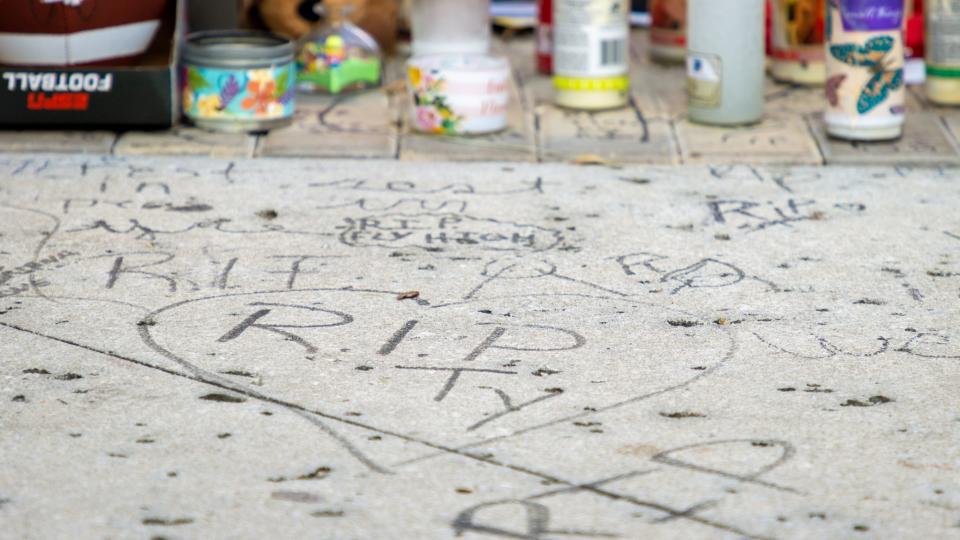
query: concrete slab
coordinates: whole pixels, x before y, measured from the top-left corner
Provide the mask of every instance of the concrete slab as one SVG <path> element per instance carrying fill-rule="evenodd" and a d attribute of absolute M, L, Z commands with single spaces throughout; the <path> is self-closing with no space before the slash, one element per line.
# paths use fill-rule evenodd
<path fill-rule="evenodd" d="M 836 139 L 827 135 L 822 116 L 812 115 L 808 117 L 811 128 L 828 165 L 857 165 L 861 164 L 899 166 L 955 166 L 960 164 L 960 152 L 951 138 L 943 119 L 935 112 L 919 112 L 908 115 L 902 138 L 894 141 L 868 142 L 855 142 Z"/>
<path fill-rule="evenodd" d="M 272 131 L 261 138 L 258 155 L 277 157 L 293 156 L 297 157 L 392 158 L 396 155 L 398 140 L 396 115 L 391 110 L 388 97 L 385 92 L 376 90 L 342 97 L 306 96 L 298 97 L 297 109 L 292 126 Z"/>
<path fill-rule="evenodd" d="M 50 152 L 104 154 L 109 153 L 117 138 L 115 133 L 103 131 L 48 131 L 35 130 L 31 131 L 0 131 L 0 152 Z"/>
<path fill-rule="evenodd" d="M 792 165 L 816 165 L 824 162 L 815 141 L 810 135 L 802 117 L 769 115 L 755 126 L 726 127 L 697 124 L 684 119 L 675 125 L 684 164 L 707 164 L 724 163 L 733 164 L 754 163 Z"/>
<path fill-rule="evenodd" d="M 680 160 L 673 130 L 669 122 L 662 119 L 646 119 L 635 105 L 624 109 L 591 113 L 567 110 L 551 105 L 542 105 L 537 108 L 538 123 L 543 128 L 540 136 L 542 160 L 572 162 L 585 155 L 593 155 L 610 162 L 621 163 L 674 164 Z"/>
<path fill-rule="evenodd" d="M 159 155 L 180 156 L 189 155 L 228 158 L 243 158 L 252 157 L 258 136 L 245 133 L 233 133 L 213 132 L 186 126 L 178 126 L 168 131 L 139 132 L 135 131 L 121 134 L 114 147 L 114 153 L 118 155 Z"/>
<path fill-rule="evenodd" d="M 809 168 L 746 166 L 628 167 L 334 161 L 0 155 L 0 536 L 15 538 L 491 538 L 858 538 L 949 537 L 960 532 L 960 394 L 960 311 L 959 172 L 945 169 Z"/>

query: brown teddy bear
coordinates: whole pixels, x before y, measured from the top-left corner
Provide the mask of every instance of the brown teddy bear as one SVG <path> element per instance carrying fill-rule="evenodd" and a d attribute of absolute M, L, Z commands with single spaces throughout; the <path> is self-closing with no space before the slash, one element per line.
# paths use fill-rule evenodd
<path fill-rule="evenodd" d="M 244 0 L 246 18 L 250 26 L 261 26 L 291 39 L 299 39 L 324 22 L 320 13 L 325 13 L 328 19 L 339 19 L 342 14 L 347 14 L 348 18 L 373 36 L 384 51 L 390 52 L 394 49 L 397 37 L 400 0 Z"/>

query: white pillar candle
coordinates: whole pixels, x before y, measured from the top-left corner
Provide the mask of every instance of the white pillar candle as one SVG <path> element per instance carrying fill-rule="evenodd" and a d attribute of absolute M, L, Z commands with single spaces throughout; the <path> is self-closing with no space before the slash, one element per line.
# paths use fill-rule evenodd
<path fill-rule="evenodd" d="M 691 121 L 708 124 L 731 125 L 756 123 L 761 120 L 763 111 L 764 65 L 764 0 L 688 0 L 688 43 L 687 64 L 688 116 Z"/>
<path fill-rule="evenodd" d="M 490 0 L 414 0 L 411 18 L 413 55 L 418 56 L 440 54 L 486 54 L 490 46 Z"/>

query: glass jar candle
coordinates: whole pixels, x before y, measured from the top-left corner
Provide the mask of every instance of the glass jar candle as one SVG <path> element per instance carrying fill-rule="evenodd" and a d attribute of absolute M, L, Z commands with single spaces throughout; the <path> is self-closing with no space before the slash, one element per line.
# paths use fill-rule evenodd
<path fill-rule="evenodd" d="M 490 0 L 414 0 L 411 16 L 411 25 L 413 42 L 412 51 L 414 56 L 420 56 L 440 54 L 486 54 L 490 46 Z"/>

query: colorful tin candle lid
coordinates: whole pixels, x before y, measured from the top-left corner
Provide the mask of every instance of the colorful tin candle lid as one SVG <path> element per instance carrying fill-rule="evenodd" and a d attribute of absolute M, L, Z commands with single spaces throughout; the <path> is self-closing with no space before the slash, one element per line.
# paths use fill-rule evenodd
<path fill-rule="evenodd" d="M 260 131 L 288 124 L 293 116 L 295 87 L 294 47 L 290 41 L 274 34 L 243 31 L 216 31 L 192 34 L 187 37 L 183 52 L 182 83 L 182 104 L 184 115 L 200 127 L 224 131 Z"/>
<path fill-rule="evenodd" d="M 234 30 L 198 32 L 188 35 L 183 46 L 183 63 L 222 67 L 264 67 L 279 63 L 287 63 L 293 59 L 294 47 L 292 42 L 276 34 L 265 32 Z"/>
<path fill-rule="evenodd" d="M 452 135 L 492 133 L 506 128 L 510 89 L 511 69 L 507 59 L 482 55 L 436 55 L 432 56 L 415 57 L 408 62 L 408 83 L 413 103 L 411 114 L 412 125 L 417 131 Z"/>

